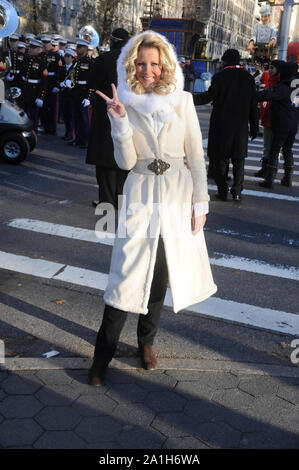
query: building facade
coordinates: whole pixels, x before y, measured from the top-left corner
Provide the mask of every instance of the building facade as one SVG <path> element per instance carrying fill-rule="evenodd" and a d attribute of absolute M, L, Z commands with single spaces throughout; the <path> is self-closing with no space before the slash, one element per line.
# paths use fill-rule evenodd
<path fill-rule="evenodd" d="M 205 52 L 205 56 L 214 59 L 220 58 L 225 50 L 230 47 L 238 49 L 243 56 L 248 56 L 246 49 L 250 39 L 255 18 L 254 15 L 256 0 L 186 0 L 184 3 L 183 15 L 186 17 L 196 18 L 200 23 L 198 46 L 206 41 Z"/>

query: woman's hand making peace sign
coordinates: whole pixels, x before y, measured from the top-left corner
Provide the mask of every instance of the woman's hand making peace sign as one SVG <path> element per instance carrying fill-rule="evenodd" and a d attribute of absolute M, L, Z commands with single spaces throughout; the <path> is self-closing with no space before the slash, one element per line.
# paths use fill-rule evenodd
<path fill-rule="evenodd" d="M 96 90 L 96 93 L 100 96 L 106 101 L 107 107 L 108 112 L 114 117 L 118 118 L 122 118 L 126 116 L 126 111 L 124 105 L 119 101 L 116 88 L 114 84 L 112 84 L 112 89 L 113 97 L 112 99 L 108 97 L 104 94 L 98 90 Z"/>

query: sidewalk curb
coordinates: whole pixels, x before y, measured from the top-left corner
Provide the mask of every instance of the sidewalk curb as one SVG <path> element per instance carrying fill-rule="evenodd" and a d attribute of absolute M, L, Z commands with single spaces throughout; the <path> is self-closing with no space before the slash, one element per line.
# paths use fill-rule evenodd
<path fill-rule="evenodd" d="M 160 358 L 156 370 L 178 370 L 202 372 L 221 372 L 237 374 L 267 375 L 279 377 L 288 377 L 299 378 L 299 366 L 285 366 L 269 364 L 249 363 L 245 363 L 233 361 L 223 361 L 199 359 L 176 359 Z M 71 358 L 54 358 L 50 359 L 38 358 L 7 358 L 4 364 L 0 364 L 0 370 L 12 371 L 31 370 L 48 370 L 71 369 L 88 369 L 92 362 L 90 358 L 82 358 L 75 357 Z M 111 363 L 112 368 L 124 370 L 141 369 L 139 358 L 129 358 L 113 359 Z"/>

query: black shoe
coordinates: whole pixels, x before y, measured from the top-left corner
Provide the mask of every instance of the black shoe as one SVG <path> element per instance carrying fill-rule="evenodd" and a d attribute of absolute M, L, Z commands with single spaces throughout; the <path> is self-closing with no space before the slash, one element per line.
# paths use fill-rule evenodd
<path fill-rule="evenodd" d="M 255 178 L 256 177 L 265 178 L 266 174 L 266 168 L 261 168 L 259 171 L 254 173 Z"/>
<path fill-rule="evenodd" d="M 232 195 L 233 201 L 238 202 L 238 203 L 241 202 L 241 195 L 235 194 L 237 195 Z"/>
<path fill-rule="evenodd" d="M 102 365 L 99 361 L 94 359 L 91 367 L 88 372 L 87 382 L 89 385 L 96 386 L 101 386 L 104 381 L 105 376 L 107 368 L 107 367 Z"/>
<path fill-rule="evenodd" d="M 289 175 L 289 177 L 285 176 L 281 179 L 281 185 L 288 187 L 292 187 L 292 179 Z"/>
<path fill-rule="evenodd" d="M 221 193 L 217 192 L 215 195 L 215 198 L 222 201 L 227 201 L 227 193 Z"/>
<path fill-rule="evenodd" d="M 259 183 L 259 186 L 262 187 L 270 189 L 273 189 L 273 182 L 268 180 L 266 180 L 264 181 Z"/>
<path fill-rule="evenodd" d="M 74 140 L 72 140 L 66 143 L 71 146 L 77 146 L 82 145 L 78 143 Z"/>

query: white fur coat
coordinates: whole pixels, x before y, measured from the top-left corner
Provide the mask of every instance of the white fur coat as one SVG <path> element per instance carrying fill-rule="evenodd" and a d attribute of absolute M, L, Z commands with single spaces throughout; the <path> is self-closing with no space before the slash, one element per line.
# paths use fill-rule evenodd
<path fill-rule="evenodd" d="M 191 94 L 183 91 L 183 77 L 178 61 L 176 69 L 177 87 L 171 94 L 160 96 L 149 93 L 142 95 L 136 95 L 129 90 L 125 78 L 123 62 L 126 52 L 132 43 L 133 37 L 123 49 L 118 61 L 118 95 L 120 100 L 126 107 L 126 118 L 110 118 L 116 161 L 120 168 L 130 170 L 123 189 L 124 199 L 119 224 L 112 255 L 108 284 L 104 297 L 106 303 L 122 310 L 135 313 L 146 314 L 154 268 L 159 235 L 163 237 L 173 304 L 173 309 L 175 313 L 214 294 L 217 289 L 213 280 L 203 230 L 194 236 L 191 231 L 191 220 L 192 202 L 208 202 L 207 182 L 200 127 Z M 138 160 L 158 158 L 170 162 L 183 161 L 186 156 L 187 165 L 177 170 L 163 173 L 162 175 L 137 173 L 133 168 Z M 174 51 L 170 45 L 173 58 L 177 59 Z"/>

